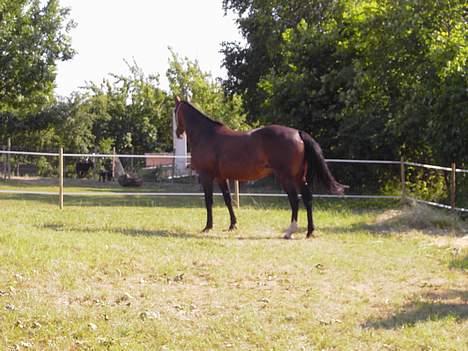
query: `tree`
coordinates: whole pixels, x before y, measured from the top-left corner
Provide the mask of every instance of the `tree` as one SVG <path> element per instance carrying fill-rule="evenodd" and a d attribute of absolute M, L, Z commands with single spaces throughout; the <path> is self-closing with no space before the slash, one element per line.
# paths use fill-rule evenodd
<path fill-rule="evenodd" d="M 68 21 L 69 10 L 59 6 L 59 0 L 50 0 L 46 2 L 38 0 L 0 0 L 0 112 L 18 113 L 39 111 L 42 107 L 52 102 L 57 61 L 63 61 L 71 59 L 74 54 L 70 41 L 69 33 L 74 25 L 74 21 Z"/>
<path fill-rule="evenodd" d="M 142 153 L 150 151 L 172 151 L 171 111 L 173 102 L 164 91 L 159 88 L 159 78 L 154 75 L 146 75 L 134 61 L 132 64 L 127 63 L 130 72 L 129 76 L 121 75 L 111 75 L 111 79 L 105 79 L 100 85 L 93 83 L 87 87 L 79 111 L 81 118 L 88 119 L 87 115 L 92 116 L 92 133 L 95 138 L 94 148 L 98 150 L 98 146 L 107 148 L 111 144 L 116 147 L 117 152 L 136 153 Z"/>
<path fill-rule="evenodd" d="M 263 90 L 258 89 L 258 85 L 264 76 L 274 71 L 282 63 L 281 49 L 284 31 L 290 28 L 295 28 L 302 19 L 310 23 L 320 23 L 339 8 L 339 2 L 332 0 L 282 0 L 262 1 L 240 0 L 223 0 L 224 11 L 231 11 L 238 14 L 237 22 L 239 29 L 246 41 L 247 45 L 237 42 L 223 42 L 221 51 L 224 55 L 224 65 L 228 72 L 228 77 L 223 83 L 225 90 L 230 94 L 238 94 L 242 96 L 249 121 L 264 121 L 262 104 L 266 97 Z"/>
<path fill-rule="evenodd" d="M 460 163 L 467 161 L 468 116 L 466 112 L 466 68 L 467 49 L 466 36 L 465 6 L 463 1 L 446 1 L 428 2 L 402 0 L 381 2 L 378 7 L 362 0 L 360 9 L 348 9 L 348 16 L 353 19 L 350 39 L 348 45 L 355 48 L 357 54 L 353 64 L 357 73 L 355 84 L 356 100 L 348 106 L 348 111 L 366 115 L 363 105 L 379 107 L 378 119 L 382 121 L 383 132 L 392 137 L 393 149 L 412 159 L 424 158 L 442 164 L 447 164 L 454 160 Z"/>
<path fill-rule="evenodd" d="M 192 62 L 187 58 L 181 59 L 171 49 L 171 56 L 167 73 L 171 91 L 174 96 L 178 96 L 188 99 L 194 103 L 203 111 L 214 118 L 228 125 L 234 129 L 241 130 L 249 128 L 246 122 L 246 118 L 243 112 L 242 101 L 239 95 L 235 94 L 229 97 L 225 96 L 223 89 L 220 83 L 213 80 L 209 73 L 202 72 L 197 62 Z"/>
<path fill-rule="evenodd" d="M 56 145 L 61 145 L 67 152 L 82 153 L 95 152 L 95 147 L 96 137 L 93 133 L 93 127 L 96 121 L 95 115 L 87 111 L 84 97 L 76 93 L 64 100 L 57 102 L 50 111 L 55 117 L 55 141 Z"/>
<path fill-rule="evenodd" d="M 462 0 L 429 2 L 416 0 L 376 1 L 371 0 L 297 1 L 276 0 L 270 1 L 224 0 L 224 7 L 237 13 L 239 27 L 247 42 L 245 48 L 236 43 L 224 43 L 225 65 L 229 73 L 224 85 L 227 91 L 242 94 L 250 120 L 258 120 L 262 123 L 282 123 L 312 132 L 332 157 L 397 159 L 402 156 L 445 164 L 455 159 L 459 164 L 467 161 L 468 128 L 466 94 L 466 60 L 467 56 L 465 6 Z"/>

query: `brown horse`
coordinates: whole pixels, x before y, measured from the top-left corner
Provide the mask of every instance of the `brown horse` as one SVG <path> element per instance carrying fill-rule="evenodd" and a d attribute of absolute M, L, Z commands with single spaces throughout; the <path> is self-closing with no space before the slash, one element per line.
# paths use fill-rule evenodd
<path fill-rule="evenodd" d="M 283 238 L 290 239 L 293 232 L 297 231 L 297 222 L 299 202 L 298 192 L 300 192 L 307 211 L 308 226 L 307 231 L 307 237 L 313 236 L 314 226 L 312 212 L 312 196 L 309 188 L 314 178 L 333 194 L 343 194 L 344 186 L 336 181 L 329 170 L 319 145 L 310 135 L 305 132 L 279 125 L 272 125 L 246 132 L 234 131 L 223 124 L 213 120 L 186 101 L 181 101 L 177 96 L 176 100 L 175 113 L 177 124 L 176 133 L 179 138 L 185 131 L 191 150 L 191 167 L 198 172 L 204 191 L 207 214 L 207 222 L 203 231 L 207 231 L 213 228 L 212 208 L 213 202 L 213 182 L 217 182 L 222 192 L 224 200 L 230 215 L 230 230 L 235 229 L 237 221 L 233 209 L 227 179 L 236 179 L 240 181 L 255 180 L 274 174 L 281 184 L 288 196 L 292 212 L 291 223 Z"/>

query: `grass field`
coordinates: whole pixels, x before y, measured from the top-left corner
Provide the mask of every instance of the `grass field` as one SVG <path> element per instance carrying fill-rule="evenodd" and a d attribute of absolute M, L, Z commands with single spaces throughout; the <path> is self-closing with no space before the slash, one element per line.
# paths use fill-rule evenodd
<path fill-rule="evenodd" d="M 466 223 L 437 210 L 420 207 L 400 208 L 398 203 L 386 203 L 333 200 L 316 202 L 315 216 L 318 238 L 304 240 L 305 214 L 300 212 L 301 231 L 290 241 L 281 240 L 282 232 L 287 226 L 290 214 L 285 200 L 244 200 L 245 205 L 238 212 L 239 230 L 227 233 L 228 216 L 218 197 L 214 211 L 215 229 L 207 235 L 198 232 L 204 226 L 205 214 L 201 198 L 66 198 L 65 210 L 58 210 L 55 198 L 0 194 L 0 350 L 465 350 L 468 344 L 468 256 Z"/>

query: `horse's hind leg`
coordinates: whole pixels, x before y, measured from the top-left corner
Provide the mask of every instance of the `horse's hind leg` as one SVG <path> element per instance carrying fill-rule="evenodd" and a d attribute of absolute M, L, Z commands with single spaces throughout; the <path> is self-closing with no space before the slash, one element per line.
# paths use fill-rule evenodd
<path fill-rule="evenodd" d="M 305 183 L 301 185 L 301 191 L 302 199 L 304 203 L 307 213 L 308 228 L 306 237 L 308 238 L 312 236 L 313 237 L 315 236 L 313 235 L 314 227 L 312 209 L 312 195 L 310 190 L 308 186 Z"/>
<path fill-rule="evenodd" d="M 205 176 L 200 176 L 200 180 L 204 191 L 205 203 L 206 208 L 207 212 L 207 220 L 206 225 L 202 232 L 207 232 L 211 229 L 213 228 L 213 218 L 212 214 L 213 198 L 213 179 L 209 177 Z"/>
<path fill-rule="evenodd" d="M 291 239 L 293 233 L 297 231 L 298 227 L 297 220 L 298 222 L 298 215 L 299 201 L 297 192 L 294 186 L 284 186 L 285 190 L 287 193 L 291 208 L 292 213 L 291 216 L 291 222 L 290 226 L 286 231 L 284 235 L 285 240 L 286 239 Z"/>
<path fill-rule="evenodd" d="M 223 195 L 224 201 L 228 209 L 230 216 L 230 225 L 229 230 L 233 230 L 236 229 L 236 224 L 237 222 L 235 214 L 232 205 L 232 201 L 228 183 L 227 180 L 219 180 L 218 183 L 221 191 Z"/>

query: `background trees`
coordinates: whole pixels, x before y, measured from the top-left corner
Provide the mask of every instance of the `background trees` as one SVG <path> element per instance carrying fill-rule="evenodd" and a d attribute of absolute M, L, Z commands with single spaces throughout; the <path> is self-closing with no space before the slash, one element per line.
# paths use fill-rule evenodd
<path fill-rule="evenodd" d="M 242 94 L 249 121 L 282 123 L 310 131 L 327 150 L 327 154 L 333 157 L 398 159 L 402 155 L 410 158 L 447 164 L 451 161 L 466 165 L 468 154 L 468 135 L 466 62 L 467 54 L 464 1 L 449 1 L 425 2 L 414 0 L 382 1 L 361 0 L 321 1 L 317 0 L 299 1 L 274 0 L 270 1 L 224 0 L 224 8 L 238 14 L 238 25 L 247 42 L 246 47 L 236 43 L 224 43 L 225 65 L 230 75 L 224 83 L 226 91 Z"/>
<path fill-rule="evenodd" d="M 140 69 L 136 63 L 127 64 L 130 72 L 129 76 L 119 75 L 112 75 L 100 84 L 93 83 L 87 86 L 81 97 L 82 101 L 80 105 L 78 119 L 88 118 L 92 120 L 90 130 L 94 138 L 92 146 L 94 150 L 108 152 L 113 145 L 119 153 L 144 153 L 150 151 L 167 151 L 172 150 L 172 127 L 169 119 L 173 106 L 173 102 L 159 86 L 159 78 L 154 75 L 147 75 Z"/>
<path fill-rule="evenodd" d="M 69 10 L 59 6 L 59 0 L 50 0 L 46 2 L 38 0 L 0 0 L 0 112 L 11 111 L 25 112 L 38 111 L 53 100 L 53 91 L 56 74 L 56 62 L 72 59 L 74 53 L 70 43 L 69 31 L 74 26 L 74 22 L 68 19 Z"/>
<path fill-rule="evenodd" d="M 0 140 L 5 144 L 8 137 L 21 142 L 20 147 L 34 149 L 45 147 L 54 139 L 54 131 L 51 126 L 58 116 L 55 112 L 62 111 L 61 107 L 53 108 L 54 98 L 53 92 L 56 73 L 56 62 L 72 59 L 74 52 L 70 44 L 69 30 L 74 26 L 74 22 L 68 19 L 68 10 L 60 7 L 57 0 L 50 0 L 46 2 L 37 0 L 0 0 Z"/>
<path fill-rule="evenodd" d="M 222 47 L 228 76 L 223 82 L 202 71 L 197 63 L 170 51 L 169 91 L 161 89 L 157 75 L 144 73 L 135 62 L 128 64 L 129 75 L 111 75 L 102 82 L 91 83 L 84 89 L 58 102 L 53 95 L 56 62 L 74 57 L 69 34 L 74 24 L 68 17 L 68 10 L 60 7 L 58 0 L 0 0 L 0 143 L 5 143 L 7 137 L 12 137 L 16 147 L 32 150 L 56 149 L 60 145 L 77 152 L 109 151 L 113 146 L 120 152 L 170 151 L 172 147 L 171 119 L 174 95 L 185 96 L 207 113 L 239 130 L 263 124 L 280 123 L 311 132 L 326 150 L 329 157 L 397 159 L 401 156 L 445 165 L 454 160 L 461 166 L 466 165 L 468 154 L 468 120 L 466 62 L 467 55 L 465 5 L 461 0 L 441 0 L 434 2 L 411 0 L 376 1 L 372 0 L 222 0 L 223 8 L 238 15 L 237 24 L 247 43 L 224 43 Z"/>
<path fill-rule="evenodd" d="M 237 94 L 225 95 L 223 88 L 220 82 L 213 79 L 210 74 L 202 71 L 199 66 L 197 61 L 192 61 L 187 58 L 181 58 L 171 50 L 171 55 L 169 68 L 167 72 L 171 91 L 173 95 L 182 97 L 191 101 L 209 115 L 237 130 L 242 130 L 250 127 L 246 122 L 246 116 L 243 109 L 241 97 Z"/>

